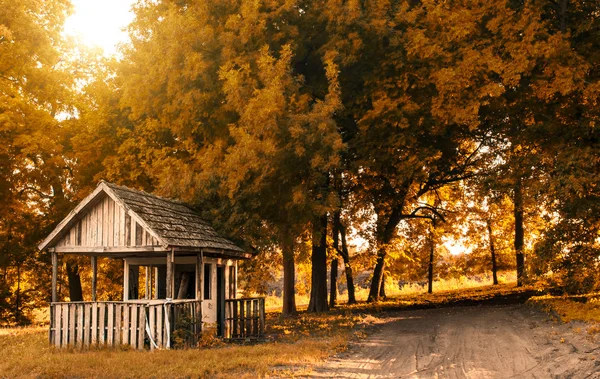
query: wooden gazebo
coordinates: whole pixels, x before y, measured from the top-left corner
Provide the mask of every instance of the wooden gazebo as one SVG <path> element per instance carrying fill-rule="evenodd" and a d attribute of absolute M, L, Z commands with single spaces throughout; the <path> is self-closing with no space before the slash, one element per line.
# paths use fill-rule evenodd
<path fill-rule="evenodd" d="M 48 250 L 52 257 L 52 301 L 50 309 L 50 343 L 58 347 L 71 345 L 77 346 L 129 344 L 136 348 L 172 348 L 176 330 L 180 341 L 183 335 L 187 344 L 194 344 L 204 325 L 214 326 L 221 337 L 228 338 L 246 338 L 262 336 L 264 328 L 264 298 L 236 299 L 237 285 L 237 260 L 251 258 L 250 254 L 219 234 L 184 203 L 164 198 L 102 181 L 95 190 L 70 213 L 39 246 L 40 250 Z M 59 255 L 75 254 L 91 256 L 92 280 L 91 301 L 73 302 L 58 302 L 57 283 Z M 98 301 L 96 295 L 97 257 L 124 259 L 123 301 Z M 144 299 L 139 298 L 140 290 L 139 275 L 141 267 L 145 268 Z"/>

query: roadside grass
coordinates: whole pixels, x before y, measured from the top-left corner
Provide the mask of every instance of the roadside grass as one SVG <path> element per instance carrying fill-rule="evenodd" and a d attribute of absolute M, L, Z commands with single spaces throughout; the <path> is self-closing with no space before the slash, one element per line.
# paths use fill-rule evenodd
<path fill-rule="evenodd" d="M 483 274 L 475 277 L 467 277 L 440 279 L 433 282 L 433 290 L 435 294 L 440 293 L 445 293 L 449 291 L 463 291 L 467 289 L 487 287 L 492 285 L 492 274 Z M 416 282 L 408 283 L 400 288 L 398 285 L 390 280 L 386 285 L 386 292 L 389 298 L 408 297 L 420 296 L 422 295 L 427 296 L 427 284 L 421 284 Z M 499 286 L 516 284 L 516 273 L 513 271 L 503 271 L 498 273 Z M 280 310 L 282 306 L 282 298 L 274 295 L 269 295 L 265 297 L 265 305 L 268 310 Z M 356 285 L 355 296 L 358 302 L 363 302 L 367 300 L 369 292 L 369 288 Z M 304 309 L 308 306 L 309 298 L 309 294 L 296 294 L 296 302 L 298 309 Z M 345 304 L 348 299 L 348 293 L 344 291 L 338 294 L 338 303 Z"/>
<path fill-rule="evenodd" d="M 203 377 L 218 378 L 251 378 L 267 376 L 275 371 L 280 375 L 296 376 L 335 353 L 345 350 L 349 339 L 364 335 L 361 326 L 367 326 L 363 316 L 348 312 L 337 312 L 314 314 L 302 312 L 295 317 L 283 318 L 277 313 L 267 313 L 267 332 L 270 337 L 270 342 L 243 345 L 226 343 L 210 338 L 204 340 L 206 347 L 185 350 L 137 351 L 125 347 L 117 348 L 99 348 L 82 351 L 75 349 L 58 349 L 48 346 L 46 327 L 16 328 L 0 328 L 0 377 L 23 378 L 52 377 L 87 377 L 136 378 L 141 377 L 164 378 Z"/>
<path fill-rule="evenodd" d="M 534 296 L 528 300 L 529 303 L 540 307 L 554 316 L 558 320 L 565 323 L 573 321 L 584 321 L 589 325 L 587 332 L 592 335 L 600 334 L 600 292 L 583 295 L 561 296 L 544 295 L 542 296 Z"/>
<path fill-rule="evenodd" d="M 0 377 L 30 378 L 39 377 L 99 377 L 122 378 L 152 377 L 157 378 L 208 377 L 239 378 L 250 378 L 266 376 L 276 367 L 305 367 L 323 360 L 333 352 L 338 351 L 346 345 L 347 337 L 342 333 L 331 334 L 326 338 L 298 338 L 294 341 L 285 340 L 254 345 L 221 345 L 214 348 L 141 352 L 123 348 L 117 349 L 91 349 L 87 351 L 61 350 L 49 347 L 46 339 L 47 331 L 28 332 L 0 336 Z"/>
<path fill-rule="evenodd" d="M 48 346 L 46 328 L 26 328 L 0 329 L 0 377 L 93 377 L 130 378 L 136 377 L 171 378 L 191 377 L 244 378 L 262 377 L 272 375 L 295 376 L 308 373 L 310 368 L 332 355 L 345 350 L 351 340 L 364 337 L 369 333 L 371 325 L 382 321 L 377 317 L 384 317 L 387 311 L 406 309 L 467 305 L 486 300 L 493 302 L 525 295 L 532 292 L 530 288 L 516 288 L 512 282 L 496 286 L 482 286 L 459 290 L 446 290 L 428 294 L 418 292 L 396 296 L 375 304 L 363 302 L 352 305 L 340 305 L 330 312 L 319 314 L 300 313 L 294 317 L 282 318 L 279 312 L 268 312 L 267 317 L 267 332 L 270 342 L 248 345 L 229 344 L 208 339 L 207 347 L 195 349 L 140 352 L 125 348 L 105 348 L 82 351 L 74 349 L 58 349 Z"/>

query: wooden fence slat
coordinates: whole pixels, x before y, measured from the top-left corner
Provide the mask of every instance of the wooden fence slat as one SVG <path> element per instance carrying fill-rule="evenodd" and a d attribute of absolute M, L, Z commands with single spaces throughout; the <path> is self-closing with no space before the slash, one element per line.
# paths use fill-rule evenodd
<path fill-rule="evenodd" d="M 134 305 L 131 307 L 130 314 L 131 312 L 130 317 L 131 322 L 130 327 L 130 344 L 135 347 L 137 339 L 136 338 L 136 333 L 138 325 L 138 305 Z"/>
<path fill-rule="evenodd" d="M 62 309 L 62 336 L 61 347 L 63 346 L 67 346 L 68 344 L 68 334 L 69 326 L 68 313 L 69 307 L 68 309 L 68 304 L 63 304 L 61 305 Z"/>
<path fill-rule="evenodd" d="M 62 314 L 61 316 L 62 307 L 59 305 L 53 305 L 54 313 L 54 331 L 53 335 L 54 341 L 52 341 L 56 347 L 60 347 L 61 345 L 61 324 Z"/>
<path fill-rule="evenodd" d="M 252 309 L 253 318 L 252 323 L 253 323 L 252 334 L 254 336 L 258 336 L 258 299 L 254 300 L 252 300 L 253 311 Z"/>
<path fill-rule="evenodd" d="M 145 333 L 145 313 L 146 307 L 142 305 L 139 309 L 138 334 L 138 339 L 137 348 L 141 351 L 144 347 Z"/>
<path fill-rule="evenodd" d="M 233 325 L 233 338 L 237 338 L 239 335 L 238 321 L 239 317 L 238 306 L 238 301 L 233 301 L 233 318 L 234 316 Z"/>
<path fill-rule="evenodd" d="M 107 343 L 110 347 L 114 345 L 114 317 L 115 305 L 114 303 L 110 303 L 108 304 L 107 305 L 107 318 L 108 316 L 107 325 L 108 323 L 107 332 Z"/>
<path fill-rule="evenodd" d="M 261 337 L 264 336 L 265 326 L 265 300 L 266 299 L 262 298 L 260 300 L 260 333 L 259 331 Z"/>
<path fill-rule="evenodd" d="M 126 345 L 129 344 L 129 335 L 130 321 L 129 323 L 130 305 L 128 304 L 124 304 L 123 306 L 124 310 L 123 315 L 123 325 L 122 340 L 122 344 Z"/>
<path fill-rule="evenodd" d="M 246 300 L 246 329 L 247 327 L 246 334 L 247 332 L 246 337 L 248 337 L 252 335 L 252 300 Z"/>
<path fill-rule="evenodd" d="M 152 342 L 156 343 L 156 330 L 155 317 L 156 307 L 154 306 L 149 306 L 148 309 L 149 314 L 148 315 L 150 333 L 149 338 L 151 340 L 150 345 L 150 349 L 153 350 L 156 348 Z"/>
<path fill-rule="evenodd" d="M 195 336 L 196 331 L 195 326 L 194 319 L 195 321 L 195 307 L 193 307 L 193 304 L 189 303 L 191 304 L 186 304 L 186 308 L 187 308 L 186 314 L 188 315 L 190 322 L 189 328 L 190 332 L 189 336 Z M 192 342 L 194 341 L 189 341 Z"/>
<path fill-rule="evenodd" d="M 232 329 L 230 324 L 231 318 L 231 303 L 229 303 L 225 302 L 225 324 L 224 337 L 226 338 L 230 338 L 230 334 Z"/>
<path fill-rule="evenodd" d="M 115 307 L 115 327 L 113 343 L 116 345 L 121 344 L 122 326 L 122 312 L 123 306 L 120 304 L 116 304 Z"/>
<path fill-rule="evenodd" d="M 244 301 L 240 301 L 240 337 L 244 338 L 246 334 L 245 331 L 245 303 Z"/>
<path fill-rule="evenodd" d="M 163 347 L 166 349 L 170 349 L 172 342 L 172 335 L 171 331 L 173 330 L 173 319 L 172 314 L 173 316 L 172 308 L 173 310 L 172 304 L 167 304 L 165 307 L 163 304 L 163 313 L 164 311 L 163 320 Z"/>
<path fill-rule="evenodd" d="M 69 338 L 68 343 L 70 345 L 75 345 L 75 340 L 76 324 L 75 326 L 76 318 L 76 304 L 69 304 L 69 313 L 68 334 Z"/>
<path fill-rule="evenodd" d="M 105 303 L 100 303 L 99 306 L 99 343 L 100 345 L 104 345 L 106 340 L 106 305 Z"/>
<path fill-rule="evenodd" d="M 91 310 L 92 314 L 92 319 L 91 338 L 91 344 L 94 345 L 97 343 L 98 333 L 98 303 L 93 303 L 92 306 Z"/>
<path fill-rule="evenodd" d="M 76 342 L 77 346 L 82 347 L 83 345 L 83 340 L 84 334 L 83 336 L 84 327 L 83 329 L 84 314 L 85 304 L 78 304 L 77 307 L 77 335 L 76 339 L 77 343 Z"/>
<path fill-rule="evenodd" d="M 164 313 L 162 305 L 158 305 L 157 307 L 156 305 L 156 334 L 157 338 L 156 342 L 159 348 L 163 348 L 163 331 L 164 333 L 163 315 Z"/>
<path fill-rule="evenodd" d="M 89 347 L 90 345 L 90 339 L 92 332 L 91 322 L 92 304 L 85 304 L 84 309 L 84 346 Z"/>

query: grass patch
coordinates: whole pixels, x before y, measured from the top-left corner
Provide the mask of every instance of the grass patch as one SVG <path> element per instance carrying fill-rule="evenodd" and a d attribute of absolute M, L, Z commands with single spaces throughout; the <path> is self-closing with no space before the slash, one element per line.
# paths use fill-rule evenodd
<path fill-rule="evenodd" d="M 491 274 L 483 274 L 473 277 L 467 277 L 440 279 L 433 281 L 433 287 L 434 293 L 462 292 L 468 289 L 493 288 L 498 286 L 492 286 L 493 281 Z M 397 283 L 388 278 L 386 285 L 387 295 L 391 298 L 414 298 L 423 296 L 427 296 L 427 284 L 420 284 L 416 282 L 408 283 L 400 288 Z M 498 273 L 498 280 L 500 286 L 514 287 L 516 280 L 516 273 L 513 271 L 503 271 Z M 275 295 L 269 295 L 265 297 L 266 309 L 272 311 L 281 310 L 282 306 L 282 298 Z M 355 297 L 360 302 L 366 302 L 370 288 L 357 285 L 355 289 Z M 296 302 L 298 309 L 306 309 L 309 301 L 309 294 L 296 294 Z M 342 304 L 347 302 L 348 298 L 348 292 L 344 291 L 338 294 L 338 303 Z"/>
<path fill-rule="evenodd" d="M 345 349 L 352 338 L 364 337 L 370 325 L 379 322 L 378 313 L 395 310 L 477 304 L 483 301 L 494 303 L 508 299 L 512 301 L 531 292 L 531 288 L 518 288 L 509 283 L 496 286 L 483 286 L 460 290 L 439 291 L 433 294 L 414 293 L 401 295 L 375 304 L 363 302 L 350 306 L 342 305 L 328 313 L 312 314 L 301 312 L 296 317 L 282 318 L 278 312 L 267 313 L 267 333 L 273 342 L 251 345 L 242 345 L 219 343 L 209 348 L 164 351 L 142 352 L 124 348 L 106 349 L 93 349 L 86 351 L 56 349 L 48 346 L 46 328 L 28 328 L 0 329 L 0 375 L 4 377 L 95 377 L 134 378 L 142 377 L 169 378 L 195 377 L 244 378 L 262 377 L 274 374 L 294 376 L 308 372 L 312 366 Z"/>
<path fill-rule="evenodd" d="M 414 293 L 395 296 L 374 304 L 373 303 L 359 302 L 354 305 L 345 305 L 341 308 L 350 311 L 359 311 L 368 313 L 408 309 L 418 309 L 457 306 L 479 305 L 484 302 L 491 304 L 509 304 L 525 302 L 531 296 L 535 294 L 541 294 L 531 286 L 516 287 L 515 283 L 505 283 L 497 285 L 485 285 L 477 287 L 472 287 L 464 289 L 450 289 L 437 291 L 431 294 L 426 293 Z"/>
<path fill-rule="evenodd" d="M 538 306 L 555 316 L 559 320 L 565 323 L 573 321 L 581 321 L 589 323 L 588 334 L 596 334 L 600 333 L 600 293 L 592 293 L 585 295 L 563 296 L 553 296 L 549 295 L 537 296 L 530 298 L 528 302 Z"/>
<path fill-rule="evenodd" d="M 76 349 L 56 349 L 47 345 L 47 328 L 0 328 L 0 377 L 19 377 L 23 378 L 46 377 L 94 377 L 129 378 L 147 377 L 160 378 L 206 377 L 215 378 L 251 378 L 268 376 L 276 371 L 281 375 L 296 375 L 336 353 L 344 350 L 349 340 L 358 331 L 354 328 L 363 322 L 362 316 L 353 313 L 336 311 L 331 313 L 317 314 L 300 313 L 297 317 L 283 318 L 277 313 L 268 313 L 267 332 L 274 341 L 252 345 L 242 345 L 219 342 L 208 348 L 163 351 L 141 352 L 125 348 L 103 348 L 80 351 Z"/>
<path fill-rule="evenodd" d="M 194 377 L 252 378 L 269 374 L 276 367 L 304 366 L 313 364 L 326 358 L 330 353 L 345 346 L 346 338 L 341 334 L 333 335 L 328 338 L 299 338 L 294 341 L 280 341 L 250 346 L 230 345 L 221 346 L 217 348 L 142 352 L 125 349 L 101 349 L 85 351 L 67 350 L 59 350 L 48 346 L 46 331 L 0 336 L 0 371 L 3 377 L 106 377 L 123 378 L 146 377 L 171 378 Z"/>

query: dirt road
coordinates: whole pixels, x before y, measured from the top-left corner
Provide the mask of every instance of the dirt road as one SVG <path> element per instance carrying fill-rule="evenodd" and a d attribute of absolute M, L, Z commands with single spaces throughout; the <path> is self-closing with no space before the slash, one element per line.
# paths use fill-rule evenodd
<path fill-rule="evenodd" d="M 309 377 L 346 378 L 461 378 L 600 378 L 600 343 L 592 341 L 583 327 L 579 331 L 577 325 L 560 325 L 550 320 L 546 314 L 526 305 L 487 306 L 421 310 L 398 312 L 379 326 L 378 330 L 364 340 L 352 345 L 348 352 L 331 359 L 311 373 Z"/>

